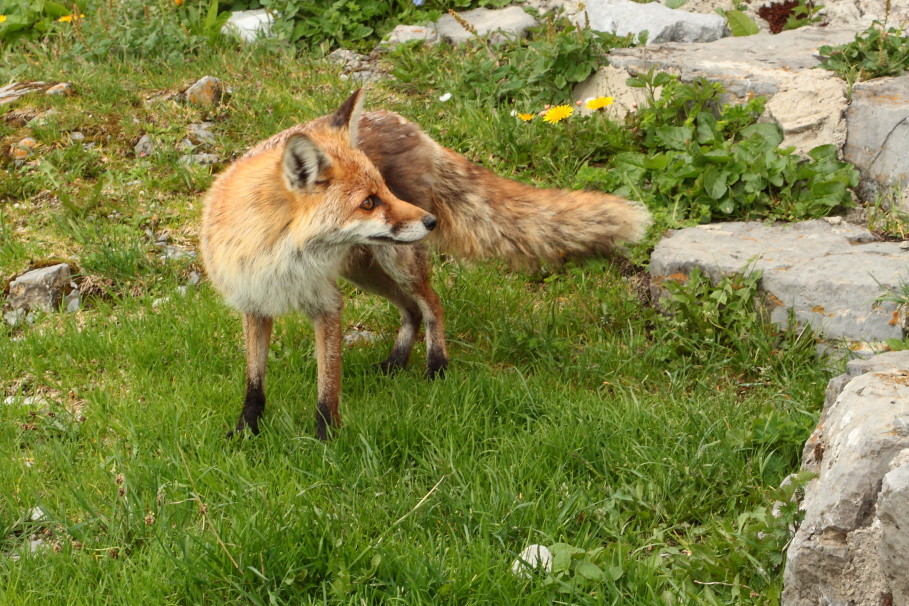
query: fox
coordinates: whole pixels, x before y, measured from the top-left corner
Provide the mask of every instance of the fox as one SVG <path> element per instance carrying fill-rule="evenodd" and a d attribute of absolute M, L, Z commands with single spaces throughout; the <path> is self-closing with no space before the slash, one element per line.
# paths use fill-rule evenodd
<path fill-rule="evenodd" d="M 242 313 L 246 364 L 245 399 L 233 435 L 247 430 L 257 435 L 265 406 L 265 373 L 274 318 L 297 311 L 307 315 L 313 324 L 317 366 L 315 431 L 317 439 L 326 440 L 341 426 L 342 297 L 337 285 L 341 276 L 362 290 L 383 296 L 399 309 L 401 320 L 391 351 L 376 367 L 387 374 L 406 367 L 420 327 L 424 327 L 427 379 L 443 376 L 449 363 L 441 300 L 431 286 L 430 245 L 440 252 L 467 261 L 500 259 L 514 267 L 557 265 L 576 258 L 611 255 L 642 239 L 653 220 L 644 205 L 608 193 L 539 188 L 499 176 L 436 142 L 413 123 L 391 110 L 363 112 L 364 89 L 355 90 L 334 113 L 293 126 L 255 145 L 217 177 L 204 198 L 200 239 L 203 262 L 210 281 L 228 305 Z"/>

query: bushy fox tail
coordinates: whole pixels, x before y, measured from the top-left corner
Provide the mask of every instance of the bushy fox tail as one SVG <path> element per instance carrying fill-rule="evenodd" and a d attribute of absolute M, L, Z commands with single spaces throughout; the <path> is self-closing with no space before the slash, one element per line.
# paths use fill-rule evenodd
<path fill-rule="evenodd" d="M 605 255 L 620 249 L 624 243 L 633 243 L 642 239 L 651 223 L 651 215 L 644 206 L 613 195 L 590 191 L 573 191 L 538 188 L 500 177 L 487 170 L 477 166 L 449 150 L 444 150 L 444 159 L 437 166 L 438 182 L 432 204 L 442 229 L 436 240 L 440 249 L 459 257 L 471 259 L 494 257 L 516 265 L 559 264 L 573 258 Z"/>
<path fill-rule="evenodd" d="M 466 260 L 497 258 L 516 266 L 536 266 L 542 264 L 559 264 L 573 258 L 606 255 L 643 238 L 652 221 L 649 211 L 642 205 L 613 195 L 597 192 L 537 188 L 499 176 L 435 142 L 413 124 L 390 112 L 366 113 L 360 123 L 360 146 L 379 169 L 391 190 L 400 197 L 433 213 L 438 218 L 438 228 L 430 239 L 441 251 Z"/>

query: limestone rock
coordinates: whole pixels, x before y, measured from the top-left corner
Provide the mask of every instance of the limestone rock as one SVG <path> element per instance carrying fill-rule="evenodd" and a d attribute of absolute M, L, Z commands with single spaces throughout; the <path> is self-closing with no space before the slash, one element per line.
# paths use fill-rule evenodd
<path fill-rule="evenodd" d="M 199 124 L 189 124 L 187 127 L 187 133 L 191 139 L 199 143 L 212 145 L 215 141 L 215 136 L 210 129 L 214 124 L 210 122 L 204 122 Z"/>
<path fill-rule="evenodd" d="M 782 604 L 789 606 L 815 606 L 819 604 L 867 604 L 906 603 L 895 599 L 906 580 L 904 567 L 894 585 L 886 573 L 899 561 L 890 561 L 890 539 L 884 539 L 884 527 L 899 526 L 903 534 L 891 535 L 905 558 L 906 532 L 909 527 L 905 501 L 900 499 L 907 487 L 903 479 L 909 469 L 906 464 L 909 441 L 909 352 L 899 352 L 882 360 L 872 360 L 869 366 L 877 369 L 850 379 L 840 393 L 829 392 L 821 419 L 805 450 L 802 467 L 819 475 L 806 486 L 802 506 L 805 516 L 788 549 Z M 883 481 L 889 475 L 886 489 Z"/>
<path fill-rule="evenodd" d="M 727 27 L 725 18 L 716 14 L 701 14 L 668 8 L 656 2 L 643 4 L 627 0 L 589 0 L 585 5 L 585 12 L 575 17 L 575 22 L 582 26 L 589 22 L 590 29 L 621 35 L 631 34 L 636 36 L 644 31 L 648 31 L 647 44 L 667 42 L 711 42 L 727 35 Z"/>
<path fill-rule="evenodd" d="M 51 96 L 71 96 L 75 94 L 75 87 L 70 83 L 62 82 L 64 83 L 59 83 L 52 86 L 45 91 L 45 94 Z"/>
<path fill-rule="evenodd" d="M 909 73 L 900 77 L 884 78 L 858 83 L 854 86 L 852 101 L 846 114 L 848 133 L 843 156 L 859 168 L 863 176 L 861 193 L 864 198 L 871 199 L 879 192 L 893 186 L 909 190 L 909 131 Z M 909 212 L 909 204 L 904 210 Z"/>
<path fill-rule="evenodd" d="M 416 40 L 431 44 L 439 43 L 439 37 L 434 26 L 404 25 L 398 25 L 383 39 L 382 44 L 392 46 Z"/>
<path fill-rule="evenodd" d="M 197 154 L 192 154 L 184 156 L 179 159 L 179 163 L 182 165 L 190 165 L 211 166 L 220 162 L 220 158 L 216 154 L 206 153 L 201 153 Z"/>
<path fill-rule="evenodd" d="M 874 236 L 865 229 L 850 224 L 832 225 L 822 219 L 789 224 L 770 225 L 756 222 L 737 222 L 706 225 L 679 230 L 660 241 L 653 252 L 650 265 L 652 294 L 657 298 L 664 294 L 662 283 L 668 279 L 683 279 L 695 266 L 714 278 L 742 271 L 748 266 L 763 273 L 760 287 L 770 309 L 770 319 L 782 326 L 787 322 L 789 309 L 793 310 L 797 321 L 811 325 L 821 337 L 834 341 L 881 341 L 891 338 L 902 338 L 901 310 L 891 303 L 876 304 L 876 298 L 887 289 L 909 281 L 909 254 L 894 242 L 876 242 Z"/>
<path fill-rule="evenodd" d="M 134 149 L 135 156 L 140 158 L 149 156 L 154 153 L 156 148 L 154 140 L 150 134 L 145 134 L 140 139 L 135 146 Z"/>
<path fill-rule="evenodd" d="M 764 118 L 777 122 L 784 131 L 784 145 L 793 145 L 802 154 L 818 145 L 831 143 L 841 148 L 846 141 L 846 107 L 845 82 L 832 72 L 814 69 L 820 62 L 818 51 L 819 46 L 842 44 L 852 40 L 855 32 L 851 29 L 816 28 L 806 27 L 777 34 L 760 34 L 744 37 L 729 37 L 707 44 L 665 43 L 644 48 L 614 49 L 610 55 L 610 65 L 624 69 L 634 75 L 645 73 L 651 68 L 676 74 L 685 82 L 701 77 L 723 84 L 732 100 L 743 101 L 757 95 L 769 97 Z"/>
<path fill-rule="evenodd" d="M 909 449 L 905 449 L 891 461 L 890 470 L 883 478 L 877 505 L 877 514 L 881 523 L 882 539 L 880 550 L 880 560 L 886 583 L 893 597 L 893 604 L 909 604 L 909 527 Z"/>
<path fill-rule="evenodd" d="M 479 8 L 459 13 L 459 16 L 472 25 L 480 36 L 496 33 L 493 37 L 493 42 L 502 35 L 515 37 L 520 36 L 529 28 L 534 26 L 536 22 L 534 18 L 517 6 L 512 6 L 506 8 L 494 10 L 483 8 Z M 436 22 L 436 31 L 441 39 L 453 44 L 464 43 L 474 35 L 465 29 L 450 15 L 445 14 Z"/>
<path fill-rule="evenodd" d="M 823 7 L 818 15 L 826 22 L 835 27 L 847 26 L 857 29 L 865 29 L 875 21 L 886 22 L 890 25 L 906 24 L 909 20 L 909 3 L 893 0 L 837 0 L 833 2 L 822 3 Z"/>
<path fill-rule="evenodd" d="M 64 292 L 70 281 L 71 272 L 68 264 L 62 263 L 55 265 L 41 268 L 26 272 L 11 282 L 9 288 L 8 306 L 13 310 L 23 309 L 28 310 L 55 311 L 64 296 Z"/>
<path fill-rule="evenodd" d="M 233 12 L 222 28 L 222 33 L 236 35 L 245 42 L 252 42 L 259 38 L 269 36 L 274 20 L 273 16 L 265 9 L 259 9 L 257 10 L 237 11 Z"/>
<path fill-rule="evenodd" d="M 202 108 L 213 108 L 219 105 L 228 92 L 222 81 L 218 78 L 210 76 L 205 76 L 190 86 L 183 94 L 185 101 L 190 104 Z"/>

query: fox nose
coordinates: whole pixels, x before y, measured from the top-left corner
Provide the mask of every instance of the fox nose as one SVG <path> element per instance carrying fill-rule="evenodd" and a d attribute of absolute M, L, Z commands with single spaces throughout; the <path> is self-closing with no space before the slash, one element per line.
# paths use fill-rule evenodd
<path fill-rule="evenodd" d="M 436 217 L 430 214 L 428 214 L 423 217 L 422 222 L 424 226 L 427 230 L 432 231 L 436 227 L 437 221 Z"/>

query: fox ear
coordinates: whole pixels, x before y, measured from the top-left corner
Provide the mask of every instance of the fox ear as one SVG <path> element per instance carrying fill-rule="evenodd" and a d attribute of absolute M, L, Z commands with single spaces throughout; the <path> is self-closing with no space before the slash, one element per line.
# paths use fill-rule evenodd
<path fill-rule="evenodd" d="M 331 162 L 322 150 L 306 135 L 292 136 L 287 142 L 283 154 L 283 169 L 284 175 L 291 189 L 307 191 L 318 180 L 320 175 L 331 166 Z"/>
<path fill-rule="evenodd" d="M 360 88 L 353 93 L 348 98 L 332 116 L 330 122 L 331 125 L 336 128 L 347 128 L 349 133 L 351 147 L 358 148 L 359 123 L 363 105 L 364 97 L 364 89 Z"/>

